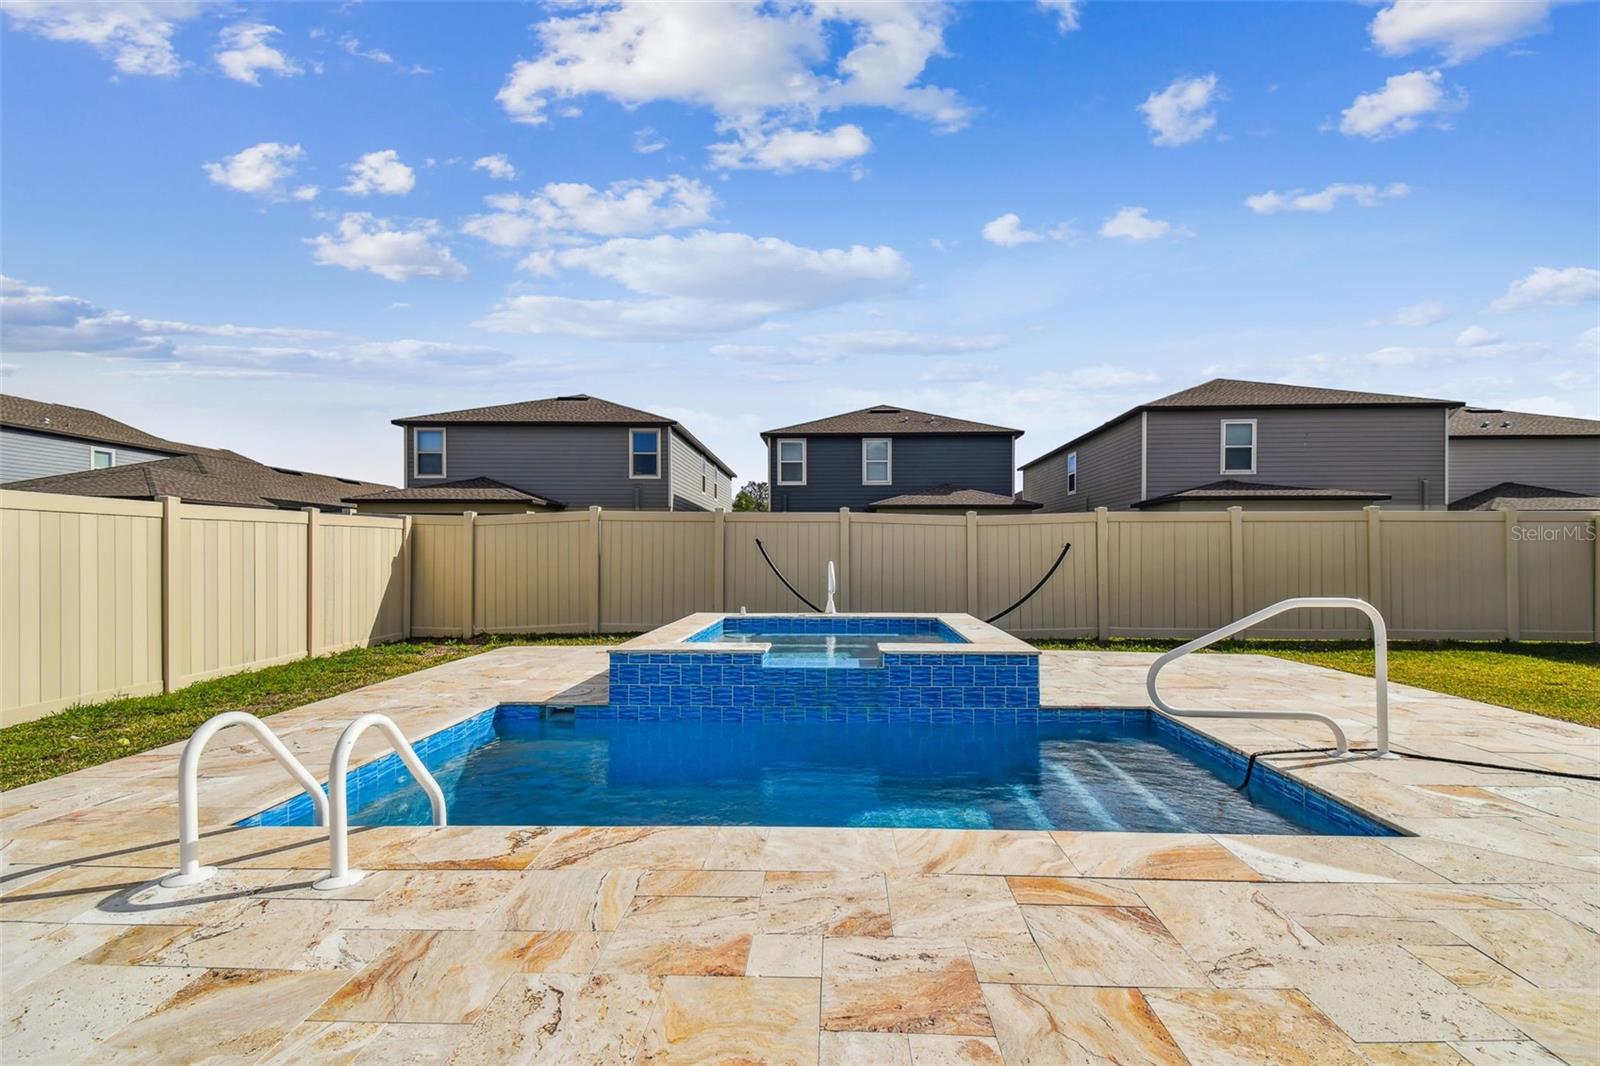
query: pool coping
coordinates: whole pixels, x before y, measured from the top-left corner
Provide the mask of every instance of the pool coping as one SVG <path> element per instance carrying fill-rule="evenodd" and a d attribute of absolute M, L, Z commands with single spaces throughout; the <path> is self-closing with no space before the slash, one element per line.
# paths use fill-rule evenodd
<path fill-rule="evenodd" d="M 608 653 L 633 654 L 683 653 L 688 652 L 763 655 L 771 648 L 770 644 L 757 642 L 739 643 L 690 640 L 694 635 L 724 619 L 743 618 L 813 619 L 819 615 L 799 612 L 698 612 L 673 621 L 609 649 Z M 1018 655 L 1038 657 L 1039 649 L 967 613 L 903 612 L 853 612 L 835 617 L 938 620 L 964 639 L 964 643 L 916 644 L 883 643 L 879 649 L 886 654 L 983 655 Z"/>

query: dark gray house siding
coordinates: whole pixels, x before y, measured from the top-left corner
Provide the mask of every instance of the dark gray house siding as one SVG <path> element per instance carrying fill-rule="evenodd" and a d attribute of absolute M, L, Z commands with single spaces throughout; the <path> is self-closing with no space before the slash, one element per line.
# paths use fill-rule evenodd
<path fill-rule="evenodd" d="M 91 449 L 111 451 L 116 466 L 165 459 L 176 453 L 146 451 L 125 446 L 87 441 L 83 439 L 37 433 L 0 426 L 0 483 L 73 473 L 91 469 Z"/>
<path fill-rule="evenodd" d="M 1043 504 L 1044 512 L 1085 512 L 1101 506 L 1111 509 L 1126 508 L 1140 499 L 1140 437 L 1141 415 L 1135 414 L 1068 449 L 1024 468 L 1022 496 Z M 1069 495 L 1067 473 L 1068 453 L 1077 453 L 1077 491 Z"/>
<path fill-rule="evenodd" d="M 661 477 L 629 478 L 629 427 L 624 425 L 493 425 L 456 423 L 445 425 L 445 478 L 417 478 L 413 458 L 414 428 L 434 428 L 421 425 L 404 428 L 405 485 L 409 487 L 474 477 L 488 477 L 518 489 L 574 507 L 598 506 L 618 509 L 669 510 L 674 435 L 662 426 Z"/>
<path fill-rule="evenodd" d="M 1506 481 L 1591 495 L 1600 495 L 1600 437 L 1572 437 L 1540 438 L 1454 437 L 1450 445 L 1449 495 L 1451 502 Z"/>
<path fill-rule="evenodd" d="M 1391 496 L 1378 505 L 1400 509 L 1437 509 L 1445 507 L 1446 428 L 1448 411 L 1442 407 L 1328 407 L 1148 410 L 1147 418 L 1144 498 L 1151 498 L 1225 478 L 1268 484 L 1369 490 Z M 1221 472 L 1221 422 L 1250 419 L 1256 421 L 1256 467 L 1254 473 Z M 1085 476 L 1080 452 L 1080 479 Z"/>
<path fill-rule="evenodd" d="M 774 511 L 828 511 L 846 507 L 859 512 L 878 500 L 946 483 L 1011 496 L 1015 491 L 1013 438 L 1008 434 L 963 433 L 892 436 L 891 484 L 863 485 L 863 439 L 857 436 L 774 436 L 768 443 L 768 472 Z M 807 443 L 806 485 L 780 485 L 776 458 L 778 440 L 805 439 Z"/>

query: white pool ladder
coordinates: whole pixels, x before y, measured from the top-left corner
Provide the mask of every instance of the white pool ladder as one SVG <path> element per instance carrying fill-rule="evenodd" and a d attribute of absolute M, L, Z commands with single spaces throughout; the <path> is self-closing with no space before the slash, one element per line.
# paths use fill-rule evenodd
<path fill-rule="evenodd" d="M 1152 663 L 1147 674 L 1146 688 L 1152 705 L 1161 712 L 1177 717 L 1298 719 L 1319 721 L 1334 733 L 1337 755 L 1349 755 L 1349 745 L 1343 729 L 1329 715 L 1308 711 L 1236 710 L 1230 709 L 1179 709 L 1167 704 L 1158 691 L 1157 676 L 1165 666 L 1191 652 L 1208 646 L 1287 611 L 1305 608 L 1357 610 L 1367 616 L 1373 628 L 1375 678 L 1376 738 L 1374 756 L 1389 757 L 1387 654 L 1386 626 L 1380 612 L 1368 601 L 1350 597 L 1298 597 L 1283 600 L 1241 618 L 1163 654 Z"/>
<path fill-rule="evenodd" d="M 180 760 L 178 790 L 180 866 L 178 871 L 162 880 L 162 886 L 172 888 L 190 886 L 204 882 L 216 874 L 216 868 L 200 866 L 197 769 L 200 757 L 212 737 L 221 730 L 233 726 L 243 726 L 253 732 L 310 797 L 314 808 L 316 825 L 327 825 L 329 812 L 328 801 L 319 784 L 300 761 L 286 748 L 272 730 L 255 716 L 243 711 L 230 711 L 211 717 L 198 728 L 186 744 Z"/>
<path fill-rule="evenodd" d="M 329 874 L 312 885 L 317 890 L 333 890 L 354 885 L 366 876 L 366 871 L 348 868 L 348 766 L 351 752 L 360 736 L 370 727 L 377 726 L 387 737 L 392 747 L 428 796 L 432 811 L 432 825 L 441 827 L 447 824 L 445 799 L 441 788 L 396 724 L 384 715 L 373 713 L 358 717 L 344 729 L 335 745 L 330 761 L 329 780 L 330 812 L 329 820 Z"/>

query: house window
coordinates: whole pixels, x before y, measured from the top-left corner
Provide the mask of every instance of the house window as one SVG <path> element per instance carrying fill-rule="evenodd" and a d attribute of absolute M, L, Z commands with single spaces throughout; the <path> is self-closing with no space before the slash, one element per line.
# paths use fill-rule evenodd
<path fill-rule="evenodd" d="M 422 429 L 414 429 L 414 476 L 422 478 L 444 477 L 446 472 L 445 455 L 445 430 L 441 428 Z"/>
<path fill-rule="evenodd" d="M 1078 468 L 1077 453 L 1073 451 L 1068 453 L 1066 462 L 1067 470 L 1067 490 L 1069 495 L 1075 494 L 1077 490 Z"/>
<path fill-rule="evenodd" d="M 886 485 L 892 482 L 892 440 L 884 439 L 863 439 L 863 485 Z"/>
<path fill-rule="evenodd" d="M 656 429 L 631 429 L 630 434 L 630 478 L 658 478 L 660 474 L 660 431 Z"/>
<path fill-rule="evenodd" d="M 807 467 L 806 441 L 802 439 L 796 440 L 781 440 L 777 442 L 778 456 L 778 468 L 777 477 L 779 485 L 806 485 Z"/>
<path fill-rule="evenodd" d="M 1256 469 L 1255 450 L 1256 423 L 1253 419 L 1221 422 L 1221 449 L 1222 455 L 1221 474 L 1254 474 Z"/>
<path fill-rule="evenodd" d="M 113 467 L 115 462 L 114 452 L 108 449 L 91 448 L 91 469 L 103 469 Z"/>
<path fill-rule="evenodd" d="M 701 487 L 702 493 L 707 492 L 708 475 L 709 463 L 703 456 L 702 458 L 701 471 Z"/>

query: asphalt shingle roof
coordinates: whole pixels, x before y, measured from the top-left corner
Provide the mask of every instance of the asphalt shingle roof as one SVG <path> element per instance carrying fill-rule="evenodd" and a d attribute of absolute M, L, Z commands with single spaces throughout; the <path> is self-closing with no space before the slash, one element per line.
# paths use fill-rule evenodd
<path fill-rule="evenodd" d="M 345 509 L 344 498 L 354 492 L 384 490 L 393 486 L 269 467 L 251 460 L 212 454 L 197 454 L 8 483 L 4 489 L 127 499 L 153 499 L 170 495 L 192 503 L 240 506 Z"/>
<path fill-rule="evenodd" d="M 1600 421 L 1573 417 L 1508 411 L 1500 409 L 1468 406 L 1453 413 L 1449 425 L 1449 435 L 1454 438 L 1512 438 L 1517 437 L 1600 436 Z"/>
<path fill-rule="evenodd" d="M 1452 502 L 1448 509 L 1463 511 L 1486 511 L 1511 509 L 1532 510 L 1600 510 L 1600 497 L 1588 496 L 1575 492 L 1513 482 L 1503 482 Z"/>
<path fill-rule="evenodd" d="M 0 425 L 17 430 L 81 439 L 105 444 L 173 454 L 206 454 L 243 459 L 237 453 L 222 449 L 207 448 L 161 438 L 91 410 L 60 404 L 46 402 L 4 393 L 0 398 Z"/>
<path fill-rule="evenodd" d="M 886 404 L 879 405 L 811 421 L 763 431 L 763 438 L 785 435 L 838 435 L 979 434 L 1007 434 L 1014 437 L 1021 436 L 1022 430 L 934 414 Z"/>
<path fill-rule="evenodd" d="M 458 503 L 473 502 L 513 502 L 558 507 L 563 506 L 553 500 L 528 493 L 493 479 L 480 477 L 427 485 L 390 489 L 365 494 L 346 496 L 346 500 L 357 504 L 366 502 L 423 501 Z"/>
<path fill-rule="evenodd" d="M 504 404 L 411 416 L 391 420 L 393 424 L 402 426 L 466 424 L 559 425 L 625 425 L 673 427 L 731 478 L 736 473 L 706 446 L 680 421 L 585 394 L 573 394 Z"/>
<path fill-rule="evenodd" d="M 870 504 L 869 508 L 949 508 L 953 509 L 1006 508 L 1021 510 L 1038 509 L 1041 504 L 1015 496 L 992 493 L 987 491 L 945 484 L 876 501 Z"/>
<path fill-rule="evenodd" d="M 1391 499 L 1390 494 L 1345 488 L 1292 486 L 1240 481 L 1236 479 L 1223 479 L 1141 501 L 1132 505 L 1135 509 L 1183 499 L 1353 499 L 1372 500 Z"/>

